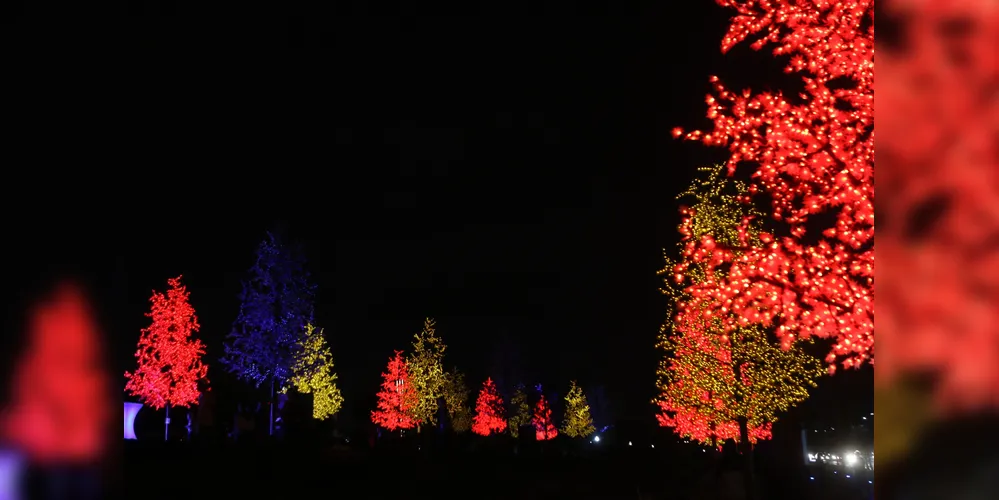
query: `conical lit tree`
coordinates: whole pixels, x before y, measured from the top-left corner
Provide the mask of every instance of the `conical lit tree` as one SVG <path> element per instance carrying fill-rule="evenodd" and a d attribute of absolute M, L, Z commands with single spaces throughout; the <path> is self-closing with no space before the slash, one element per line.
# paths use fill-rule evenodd
<path fill-rule="evenodd" d="M 191 336 L 200 329 L 196 313 L 188 300 L 190 295 L 179 277 L 167 280 L 169 288 L 166 293 L 154 291 L 150 299 L 152 309 L 145 315 L 151 318 L 151 325 L 142 330 L 135 355 L 138 365 L 135 371 L 124 373 L 127 380 L 125 390 L 153 408 L 166 408 L 165 438 L 168 438 L 170 407 L 187 407 L 198 403 L 201 392 L 200 384 L 206 384 L 207 366 L 201 362 L 206 348 L 200 340 Z"/>
<path fill-rule="evenodd" d="M 469 430 L 472 424 L 472 417 L 469 402 L 470 392 L 465 382 L 464 374 L 455 368 L 448 374 L 443 392 L 446 405 L 452 428 L 457 433 L 463 433 Z"/>
<path fill-rule="evenodd" d="M 382 373 L 383 381 L 378 395 L 377 410 L 372 411 L 372 422 L 390 431 L 414 428 L 418 423 L 412 416 L 412 410 L 418 401 L 418 395 L 410 379 L 405 361 L 401 351 L 396 351 L 394 357 L 390 358 L 386 372 Z"/>
<path fill-rule="evenodd" d="M 536 437 L 536 441 L 544 441 L 553 439 L 558 435 L 558 431 L 552 420 L 552 412 L 550 407 L 543 394 L 541 394 L 534 411 L 532 422 L 535 429 Z"/>
<path fill-rule="evenodd" d="M 317 329 L 309 322 L 305 327 L 304 337 L 300 340 L 292 371 L 291 385 L 299 392 L 303 394 L 311 394 L 313 398 L 313 418 L 324 420 L 336 414 L 342 406 L 343 398 L 339 389 L 336 384 L 337 375 L 333 370 L 332 354 L 321 329 Z"/>
<path fill-rule="evenodd" d="M 720 446 L 726 440 L 756 442 L 770 437 L 770 427 L 780 413 L 808 398 L 808 390 L 823 373 L 822 363 L 803 349 L 811 340 L 793 342 L 784 348 L 769 339 L 766 330 L 759 325 L 749 323 L 733 330 L 726 330 L 723 318 L 693 315 L 669 327 L 662 327 L 659 347 L 668 351 L 658 370 L 660 394 L 656 401 L 662 411 L 658 416 L 660 425 L 672 427 L 677 434 L 714 446 Z M 722 166 L 701 169 L 705 176 L 696 180 L 690 189 L 680 195 L 695 202 L 687 210 L 680 231 L 696 239 L 708 235 L 718 242 L 732 247 L 757 245 L 759 232 L 759 214 L 748 202 L 746 185 L 724 178 Z M 703 278 L 706 264 L 694 263 L 687 267 L 687 280 L 680 284 L 666 278 L 664 292 L 680 303 L 689 298 L 685 285 Z M 660 273 L 665 274 L 676 265 L 667 255 L 667 265 Z"/>
<path fill-rule="evenodd" d="M 515 438 L 519 438 L 519 431 L 521 427 L 528 425 L 531 421 L 531 413 L 525 389 L 523 385 L 518 385 L 510 400 L 510 406 L 508 426 L 511 436 Z"/>
<path fill-rule="evenodd" d="M 684 259 L 673 271 L 680 280 L 688 279 L 691 265 L 701 275 L 686 287 L 690 296 L 678 305 L 676 321 L 689 330 L 703 325 L 714 329 L 717 320 L 726 334 L 751 324 L 772 329 L 786 349 L 799 338 L 833 338 L 834 344 L 826 359 L 831 373 L 838 366 L 857 367 L 874 357 L 874 1 L 776 0 L 718 0 L 721 5 L 737 10 L 721 46 L 723 52 L 751 38 L 754 50 L 772 44 L 774 55 L 787 60 L 786 73 L 800 76 L 803 88 L 792 97 L 779 92 L 733 92 L 712 76 L 713 92 L 707 98 L 707 117 L 714 122 L 711 130 L 686 133 L 677 127 L 673 134 L 729 150 L 728 174 L 743 170 L 754 182 L 748 196 L 770 205 L 767 212 L 768 231 L 759 235 L 758 243 L 729 245 L 709 234 L 685 236 Z M 911 136 L 902 140 L 908 149 Z"/>
<path fill-rule="evenodd" d="M 293 368 L 306 325 L 313 321 L 315 285 L 311 283 L 303 251 L 300 247 L 286 244 L 274 233 L 267 233 L 267 238 L 258 246 L 255 261 L 242 284 L 239 314 L 224 342 L 224 355 L 220 360 L 237 378 L 251 383 L 258 387 L 265 382 L 270 381 L 270 403 L 269 433 L 274 434 L 274 394 L 284 388 L 293 374 Z"/>
<path fill-rule="evenodd" d="M 435 320 L 426 317 L 422 331 L 414 336 L 413 349 L 407 359 L 407 369 L 413 385 L 418 395 L 418 403 L 413 407 L 412 412 L 413 419 L 421 425 L 425 423 L 435 424 L 439 407 L 439 400 L 443 395 L 443 391 L 446 380 L 446 373 L 443 367 L 443 358 L 446 347 L 442 340 L 437 336 Z"/>
<path fill-rule="evenodd" d="M 494 382 L 488 377 L 478 395 L 476 406 L 476 413 L 473 422 L 472 431 L 478 435 L 487 436 L 493 433 L 501 433 L 506 430 L 507 425 L 504 414 L 503 400 L 499 395 Z"/>
<path fill-rule="evenodd" d="M 585 437 L 595 432 L 589 406 L 581 389 L 573 380 L 570 389 L 565 397 L 565 411 L 562 432 L 568 436 L 573 438 L 580 437 Z"/>

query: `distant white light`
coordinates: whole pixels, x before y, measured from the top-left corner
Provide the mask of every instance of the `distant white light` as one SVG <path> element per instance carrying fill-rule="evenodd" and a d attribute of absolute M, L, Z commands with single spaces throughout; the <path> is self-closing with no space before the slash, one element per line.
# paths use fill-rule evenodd
<path fill-rule="evenodd" d="M 844 463 L 849 467 L 853 467 L 858 464 L 859 459 L 855 453 L 848 453 L 844 455 Z"/>
<path fill-rule="evenodd" d="M 632 444 L 632 441 L 629 441 L 628 444 L 628 446 L 632 446 L 633 442 Z"/>
<path fill-rule="evenodd" d="M 873 480 L 869 480 L 868 482 L 869 484 L 873 484 Z"/>
<path fill-rule="evenodd" d="M 810 480 L 815 480 L 815 477 L 814 476 L 810 476 Z"/>
<path fill-rule="evenodd" d="M 600 436 L 598 435 L 594 437 L 594 442 L 600 442 Z"/>
<path fill-rule="evenodd" d="M 652 448 L 654 449 L 654 447 L 655 449 L 654 444 L 652 444 L 651 447 Z"/>
<path fill-rule="evenodd" d="M 847 478 L 851 478 L 851 475 L 847 474 L 846 477 Z"/>
<path fill-rule="evenodd" d="M 867 420 L 867 417 L 866 416 L 861 418 L 864 420 Z"/>

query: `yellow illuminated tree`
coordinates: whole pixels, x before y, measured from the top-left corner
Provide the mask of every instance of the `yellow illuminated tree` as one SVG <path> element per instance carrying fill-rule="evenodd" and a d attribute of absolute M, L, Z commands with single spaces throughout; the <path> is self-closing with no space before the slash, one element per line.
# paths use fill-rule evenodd
<path fill-rule="evenodd" d="M 808 389 L 815 386 L 815 380 L 825 373 L 820 361 L 803 349 L 812 341 L 799 341 L 780 346 L 763 325 L 749 325 L 725 334 L 722 319 L 716 315 L 687 314 L 684 324 L 663 325 L 658 346 L 667 352 L 657 371 L 660 393 L 655 402 L 661 410 L 658 418 L 661 425 L 672 427 L 677 434 L 717 447 L 727 440 L 752 443 L 770 438 L 771 426 L 780 414 L 808 398 Z M 694 239 L 710 236 L 719 243 L 734 248 L 758 244 L 760 226 L 755 222 L 744 232 L 738 231 L 743 221 L 760 221 L 760 215 L 746 200 L 746 184 L 725 178 L 722 166 L 700 169 L 708 175 L 696 181 L 681 197 L 691 198 L 694 203 L 682 211 L 687 218 L 680 230 Z M 665 279 L 665 293 L 681 304 L 688 298 L 687 288 L 698 285 L 704 277 L 702 263 L 685 261 L 682 274 L 676 273 L 677 263 L 666 256 L 666 266 L 659 274 L 670 274 L 673 279 Z"/>
<path fill-rule="evenodd" d="M 298 343 L 298 351 L 295 357 L 290 383 L 299 392 L 303 394 L 311 394 L 313 398 L 313 417 L 320 420 L 324 420 L 336 414 L 342 406 L 343 398 L 339 389 L 336 384 L 337 376 L 333 369 L 333 364 L 331 351 L 325 340 L 322 329 L 317 329 L 310 323 L 305 326 L 305 335 Z"/>
<path fill-rule="evenodd" d="M 518 385 L 510 400 L 510 407 L 508 423 L 508 428 L 511 436 L 515 438 L 519 437 L 519 431 L 520 427 L 525 426 L 531 423 L 531 413 L 526 393 L 522 385 Z"/>
<path fill-rule="evenodd" d="M 585 437 L 591 434 L 596 430 L 593 424 L 589 406 L 581 388 L 572 380 L 570 388 L 564 399 L 566 403 L 564 413 L 564 418 L 562 432 L 570 437 Z"/>
<path fill-rule="evenodd" d="M 446 374 L 443 367 L 443 358 L 446 347 L 442 340 L 436 335 L 435 322 L 432 318 L 426 318 L 422 331 L 414 336 L 413 349 L 407 360 L 407 367 L 413 384 L 420 398 L 411 412 L 414 419 L 418 421 L 420 426 L 424 424 L 436 424 L 440 398 L 443 397 L 443 391 L 446 380 Z"/>
<path fill-rule="evenodd" d="M 446 406 L 453 430 L 457 433 L 463 433 L 467 431 L 471 428 L 472 420 L 472 414 L 469 405 L 470 391 L 465 382 L 464 374 L 455 368 L 447 374 L 443 393 Z"/>

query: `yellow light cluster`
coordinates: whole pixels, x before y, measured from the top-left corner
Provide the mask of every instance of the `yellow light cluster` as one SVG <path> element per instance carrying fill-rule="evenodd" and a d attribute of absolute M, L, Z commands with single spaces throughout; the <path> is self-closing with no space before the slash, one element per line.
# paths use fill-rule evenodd
<path fill-rule="evenodd" d="M 293 376 L 290 381 L 291 385 L 299 392 L 303 394 L 313 394 L 313 417 L 320 420 L 324 420 L 336 414 L 341 408 L 343 401 L 342 395 L 336 384 L 337 376 L 333 369 L 332 355 L 324 337 L 322 329 L 317 329 L 311 323 L 305 326 L 305 336 L 299 343 L 299 352 L 293 367 Z"/>
<path fill-rule="evenodd" d="M 463 373 L 454 368 L 447 376 L 443 392 L 443 395 L 453 430 L 457 433 L 463 433 L 467 431 L 471 428 L 472 420 L 471 410 L 469 406 L 470 392 L 465 382 L 465 377 Z"/>
<path fill-rule="evenodd" d="M 563 423 L 562 432 L 571 437 L 585 437 L 595 432 L 589 406 L 585 396 L 580 387 L 572 380 L 570 388 L 565 397 L 564 421 Z"/>
<path fill-rule="evenodd" d="M 447 377 L 443 367 L 443 358 L 446 347 L 442 340 L 436 334 L 436 324 L 433 318 L 426 318 L 422 331 L 414 336 L 413 349 L 407 360 L 407 368 L 413 385 L 416 389 L 419 399 L 412 411 L 412 417 L 422 424 L 435 424 L 438 407 L 438 400 L 442 397 Z"/>
<path fill-rule="evenodd" d="M 508 420 L 508 428 L 511 436 L 515 438 L 519 437 L 519 428 L 526 425 L 531 422 L 531 414 L 526 393 L 522 387 L 518 387 L 511 398 L 510 403 L 510 416 Z"/>

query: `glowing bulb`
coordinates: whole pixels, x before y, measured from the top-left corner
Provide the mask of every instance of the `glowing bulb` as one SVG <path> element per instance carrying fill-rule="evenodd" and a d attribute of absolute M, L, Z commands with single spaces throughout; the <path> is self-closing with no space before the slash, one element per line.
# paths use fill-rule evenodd
<path fill-rule="evenodd" d="M 599 436 L 595 436 L 594 438 L 594 442 L 600 443 L 598 442 L 600 442 L 600 438 Z"/>
<path fill-rule="evenodd" d="M 853 453 L 849 453 L 844 456 L 844 460 L 845 464 L 849 467 L 851 467 L 855 466 L 858 462 L 858 457 Z"/>

